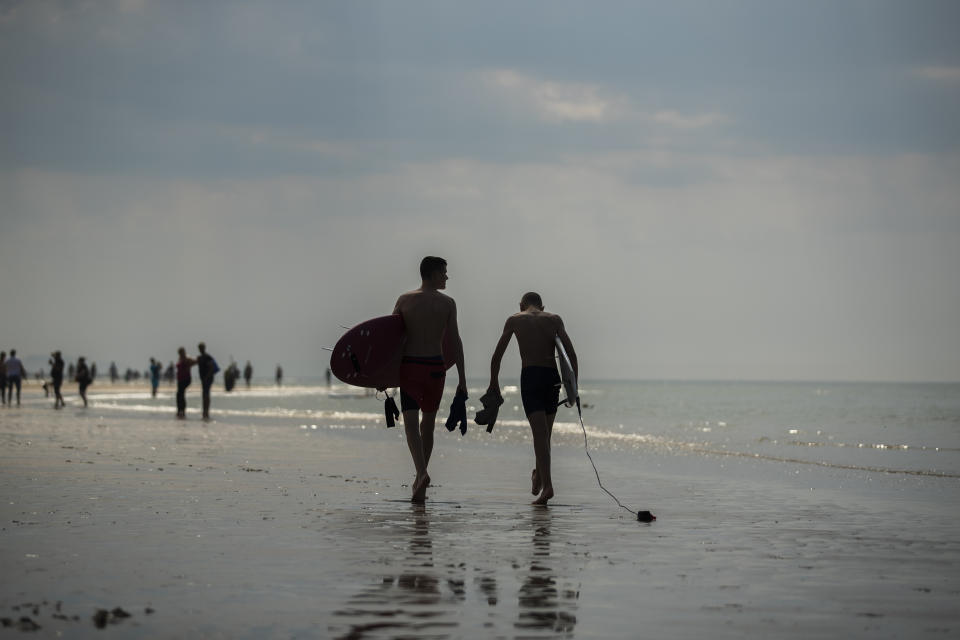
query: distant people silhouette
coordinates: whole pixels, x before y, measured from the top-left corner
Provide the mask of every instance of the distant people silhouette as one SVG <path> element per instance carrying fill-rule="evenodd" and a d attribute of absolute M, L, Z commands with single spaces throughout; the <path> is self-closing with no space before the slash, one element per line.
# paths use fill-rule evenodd
<path fill-rule="evenodd" d="M 276 368 L 275 379 L 278 386 L 282 385 L 283 371 L 282 367 L 278 364 Z"/>
<path fill-rule="evenodd" d="M 169 384 L 173 384 L 176 376 L 174 362 L 170 361 L 164 373 L 164 377 L 165 381 Z"/>
<path fill-rule="evenodd" d="M 245 381 L 246 387 L 249 388 L 250 387 L 253 370 L 251 363 L 247 361 L 243 372 L 243 376 Z"/>
<path fill-rule="evenodd" d="M 6 352 L 0 352 L 0 400 L 4 406 L 7 404 L 6 392 L 7 390 L 6 365 Z"/>
<path fill-rule="evenodd" d="M 20 359 L 16 357 L 16 349 L 11 349 L 10 354 L 5 363 L 6 378 L 8 393 L 8 402 L 12 407 L 14 386 L 16 389 L 17 406 L 20 406 L 22 378 L 27 374 Z"/>
<path fill-rule="evenodd" d="M 226 392 L 232 392 L 237 380 L 240 376 L 240 372 L 238 366 L 231 356 L 231 360 L 230 364 L 224 373 L 224 386 Z"/>
<path fill-rule="evenodd" d="M 149 369 L 151 385 L 152 397 L 156 398 L 162 370 L 162 365 L 156 359 L 151 357 L 150 362 Z"/>
<path fill-rule="evenodd" d="M 54 408 L 59 409 L 66 405 L 61 392 L 64 372 L 64 362 L 61 356 L 61 352 L 58 350 L 52 353 L 51 368 L 51 372 L 52 384 L 55 397 L 55 403 Z"/>
<path fill-rule="evenodd" d="M 75 380 L 78 384 L 79 394 L 83 401 L 85 409 L 88 405 L 88 401 L 86 395 L 86 390 L 92 381 L 89 370 L 84 357 L 79 357 L 76 369 Z"/>
<path fill-rule="evenodd" d="M 219 368 L 214 358 L 206 352 L 206 346 L 204 342 L 199 342 L 198 347 L 199 355 L 197 359 L 198 373 L 200 378 L 202 390 L 202 416 L 204 420 L 209 420 L 210 398 L 210 392 L 214 377 L 219 370 Z"/>
<path fill-rule="evenodd" d="M 97 366 L 95 362 L 93 362 L 90 366 L 90 373 L 91 383 L 96 379 L 97 375 Z"/>
<path fill-rule="evenodd" d="M 332 378 L 331 369 L 328 367 L 325 372 L 325 378 L 327 386 L 331 386 Z"/>
<path fill-rule="evenodd" d="M 111 362 L 109 369 L 109 372 L 111 383 L 116 383 L 119 378 L 118 370 L 115 362 Z"/>
<path fill-rule="evenodd" d="M 185 395 L 187 387 L 191 384 L 191 368 L 197 361 L 188 357 L 184 347 L 180 347 L 178 350 L 179 357 L 176 365 L 177 375 L 177 393 L 176 397 L 177 407 L 177 419 L 186 419 L 186 400 Z"/>

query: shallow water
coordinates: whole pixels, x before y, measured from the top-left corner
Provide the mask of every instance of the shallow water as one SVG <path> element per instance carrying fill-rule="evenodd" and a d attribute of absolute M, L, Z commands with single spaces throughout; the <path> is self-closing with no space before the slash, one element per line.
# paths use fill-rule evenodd
<path fill-rule="evenodd" d="M 960 477 L 960 384 L 641 382 L 587 382 L 582 385 L 583 418 L 592 446 L 611 449 L 660 450 L 697 455 L 755 457 L 773 461 L 916 475 Z M 292 386 L 240 388 L 229 394 L 215 391 L 213 417 L 234 421 L 253 421 L 287 427 L 294 421 L 307 430 L 320 421 L 328 428 L 359 429 L 384 427 L 382 403 L 362 390 L 343 385 L 301 384 Z M 153 400 L 145 390 L 133 389 L 93 395 L 92 410 L 166 418 L 174 398 L 167 387 Z M 496 429 L 489 435 L 473 424 L 469 437 L 484 441 L 521 442 L 529 437 L 516 386 L 507 385 Z M 554 437 L 570 444 L 583 436 L 576 410 L 560 407 Z M 483 389 L 474 383 L 470 388 L 469 416 L 475 415 Z M 189 403 L 197 407 L 196 389 Z M 438 421 L 446 415 L 443 406 Z"/>

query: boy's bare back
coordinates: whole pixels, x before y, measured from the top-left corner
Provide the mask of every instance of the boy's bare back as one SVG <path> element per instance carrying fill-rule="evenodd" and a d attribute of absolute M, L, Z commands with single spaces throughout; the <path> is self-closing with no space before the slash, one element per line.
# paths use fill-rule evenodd
<path fill-rule="evenodd" d="M 529 308 L 508 318 L 505 329 L 516 335 L 521 357 L 522 367 L 533 366 L 555 367 L 555 337 L 559 335 L 565 335 L 562 319 L 557 315 L 534 308 Z"/>

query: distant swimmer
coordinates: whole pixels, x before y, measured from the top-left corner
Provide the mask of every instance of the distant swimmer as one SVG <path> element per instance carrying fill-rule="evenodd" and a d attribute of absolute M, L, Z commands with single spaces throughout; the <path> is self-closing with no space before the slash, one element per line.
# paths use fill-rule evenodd
<path fill-rule="evenodd" d="M 84 403 L 84 407 L 88 406 L 86 391 L 92 380 L 89 369 L 85 361 L 85 357 L 79 357 L 78 360 L 75 375 L 75 380 L 78 384 L 78 388 L 79 394 Z"/>
<path fill-rule="evenodd" d="M 507 319 L 491 360 L 491 374 L 488 393 L 500 394 L 499 375 L 501 361 L 512 336 L 516 335 L 521 357 L 521 394 L 523 407 L 533 434 L 536 466 L 531 475 L 533 495 L 539 495 L 533 504 L 545 505 L 554 495 L 551 472 L 551 441 L 552 429 L 558 406 L 561 381 L 555 361 L 555 338 L 559 337 L 571 361 L 575 374 L 578 374 L 578 361 L 572 342 L 566 332 L 561 317 L 545 311 L 541 297 L 536 292 L 528 292 L 521 298 L 520 311 Z"/>
<path fill-rule="evenodd" d="M 249 388 L 251 384 L 251 380 L 253 371 L 250 361 L 247 361 L 243 371 L 243 375 L 246 387 Z"/>
<path fill-rule="evenodd" d="M 191 373 L 191 367 L 196 364 L 196 360 L 188 357 L 184 347 L 178 348 L 178 360 L 176 364 L 177 386 L 176 400 L 177 406 L 177 419 L 186 419 L 186 390 L 192 382 Z"/>
<path fill-rule="evenodd" d="M 162 366 L 159 361 L 151 357 L 150 359 L 149 372 L 150 376 L 152 397 L 155 398 L 157 395 L 159 385 L 162 372 Z"/>
<path fill-rule="evenodd" d="M 9 358 L 5 360 L 5 369 L 6 381 L 8 392 L 8 404 L 12 407 L 14 386 L 16 389 L 16 394 L 17 406 L 20 406 L 22 380 L 26 375 L 25 369 L 20 359 L 16 357 L 16 349 L 11 349 Z"/>
<path fill-rule="evenodd" d="M 432 451 L 436 415 L 442 398 L 446 371 L 442 347 L 445 332 L 449 332 L 455 351 L 455 359 L 458 375 L 457 391 L 466 394 L 463 351 L 457 323 L 456 301 L 439 291 L 446 288 L 447 277 L 447 262 L 443 258 L 427 256 L 420 263 L 421 286 L 417 289 L 403 294 L 397 300 L 393 312 L 402 316 L 406 332 L 400 371 L 400 387 L 401 407 L 407 442 L 415 467 L 416 475 L 412 489 L 412 502 L 424 502 L 430 481 L 427 468 Z"/>
<path fill-rule="evenodd" d="M 61 409 L 65 404 L 61 391 L 64 372 L 64 362 L 62 359 L 61 353 L 58 349 L 51 354 L 52 358 L 50 362 L 51 366 L 51 372 L 52 384 L 55 397 L 55 402 L 54 409 Z"/>
<path fill-rule="evenodd" d="M 210 400 L 210 393 L 215 374 L 219 371 L 219 367 L 214 358 L 206 352 L 206 346 L 204 342 L 199 342 L 198 347 L 199 355 L 197 359 L 198 374 L 200 378 L 202 393 L 202 415 L 204 420 L 209 420 Z"/>

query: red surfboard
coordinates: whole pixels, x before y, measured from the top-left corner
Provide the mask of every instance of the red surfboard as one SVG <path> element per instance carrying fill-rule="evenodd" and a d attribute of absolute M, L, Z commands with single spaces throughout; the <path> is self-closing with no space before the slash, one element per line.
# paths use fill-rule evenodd
<path fill-rule="evenodd" d="M 354 386 L 381 389 L 399 387 L 399 372 L 405 335 L 404 324 L 401 315 L 395 314 L 371 319 L 356 325 L 345 333 L 336 344 L 331 355 L 330 364 L 331 371 L 339 380 Z M 443 346 L 445 366 L 449 369 L 454 363 L 454 350 L 445 333 Z"/>

